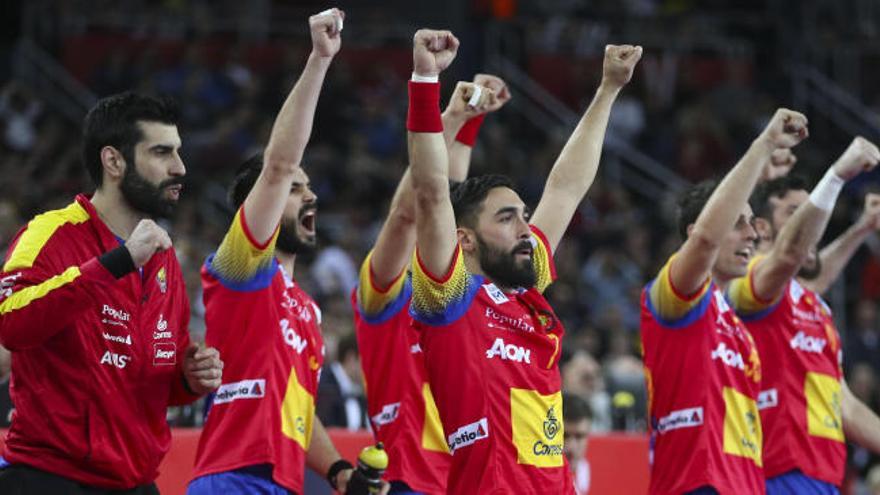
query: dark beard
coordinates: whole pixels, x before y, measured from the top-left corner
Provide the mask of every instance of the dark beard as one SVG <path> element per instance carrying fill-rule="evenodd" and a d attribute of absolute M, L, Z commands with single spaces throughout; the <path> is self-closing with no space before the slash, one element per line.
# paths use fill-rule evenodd
<path fill-rule="evenodd" d="M 519 287 L 530 288 L 536 284 L 537 279 L 532 260 L 528 260 L 517 266 L 514 252 L 526 247 L 531 248 L 531 243 L 524 241 L 518 244 L 509 252 L 491 247 L 477 234 L 477 241 L 479 249 L 479 262 L 482 270 L 491 281 L 504 288 L 515 288 Z"/>
<path fill-rule="evenodd" d="M 807 267 L 806 265 L 802 265 L 796 277 L 806 280 L 814 280 L 820 276 L 822 268 L 821 258 L 817 255 L 815 259 L 815 264 L 811 267 Z"/>
<path fill-rule="evenodd" d="M 168 218 L 173 214 L 177 201 L 163 198 L 162 194 L 165 188 L 172 185 L 183 184 L 183 177 L 173 177 L 162 182 L 157 186 L 152 184 L 139 173 L 131 161 L 132 166 L 127 167 L 120 185 L 120 189 L 123 197 L 132 208 L 153 218 Z"/>
<path fill-rule="evenodd" d="M 305 213 L 316 209 L 316 206 L 309 205 L 302 207 L 297 219 L 290 221 L 282 221 L 276 243 L 276 249 L 287 254 L 306 254 L 314 252 L 316 248 L 316 240 L 314 236 L 310 236 L 306 239 L 302 239 L 297 232 L 297 224 Z"/>

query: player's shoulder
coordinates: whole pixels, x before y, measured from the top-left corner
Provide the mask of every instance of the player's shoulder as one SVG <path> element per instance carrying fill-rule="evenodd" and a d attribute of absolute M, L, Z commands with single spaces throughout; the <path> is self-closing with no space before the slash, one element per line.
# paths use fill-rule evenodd
<path fill-rule="evenodd" d="M 91 214 L 77 200 L 65 207 L 44 212 L 33 217 L 18 233 L 12 242 L 3 269 L 7 272 L 32 267 L 38 258 L 55 255 L 62 255 L 67 250 L 61 249 L 66 243 L 77 241 L 82 235 L 83 228 L 91 218 Z"/>

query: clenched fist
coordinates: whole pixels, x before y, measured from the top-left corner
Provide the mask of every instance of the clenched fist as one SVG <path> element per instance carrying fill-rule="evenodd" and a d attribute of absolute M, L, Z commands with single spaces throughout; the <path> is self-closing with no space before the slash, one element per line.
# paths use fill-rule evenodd
<path fill-rule="evenodd" d="M 864 207 L 861 215 L 858 221 L 864 228 L 872 230 L 880 230 L 880 194 L 874 193 L 868 193 L 865 197 Z"/>
<path fill-rule="evenodd" d="M 767 142 L 773 149 L 786 148 L 791 148 L 798 144 L 809 135 L 808 128 L 808 120 L 803 114 L 784 108 L 780 108 L 775 113 L 766 127 L 759 137 Z"/>
<path fill-rule="evenodd" d="M 340 50 L 341 44 L 341 32 L 345 15 L 343 11 L 336 8 L 332 8 L 318 14 L 314 15 L 309 18 L 310 33 L 313 45 L 313 52 L 317 55 L 323 57 L 332 57 Z"/>
<path fill-rule="evenodd" d="M 158 226 L 153 220 L 146 219 L 140 221 L 137 225 L 127 241 L 125 242 L 125 246 L 128 250 L 134 263 L 137 268 L 143 267 L 156 252 L 162 251 L 170 248 L 172 244 L 169 236 L 165 230 Z"/>
<path fill-rule="evenodd" d="M 770 159 L 762 172 L 761 181 L 770 181 L 788 174 L 797 162 L 797 157 L 789 148 L 778 148 L 771 153 Z"/>
<path fill-rule="evenodd" d="M 635 67 L 642 55 L 642 47 L 630 45 L 606 45 L 603 66 L 603 72 L 602 83 L 614 89 L 620 89 L 631 80 Z"/>
<path fill-rule="evenodd" d="M 456 56 L 459 45 L 459 41 L 450 31 L 421 29 L 415 33 L 413 43 L 413 58 L 415 74 L 422 76 L 437 76 L 450 65 Z"/>
<path fill-rule="evenodd" d="M 495 93 L 492 89 L 486 87 L 480 86 L 479 93 L 475 101 L 471 101 L 477 91 L 478 85 L 474 83 L 459 81 L 456 85 L 455 89 L 444 112 L 447 117 L 465 120 L 486 112 L 491 111 L 491 108 L 497 106 L 497 97 Z"/>
<path fill-rule="evenodd" d="M 512 96 L 504 80 L 499 77 L 489 74 L 477 74 L 474 78 L 473 82 L 485 88 L 489 88 L 493 92 L 495 97 L 493 102 L 485 108 L 487 112 L 491 112 L 496 111 L 502 107 L 510 100 Z"/>
<path fill-rule="evenodd" d="M 836 175 L 845 180 L 850 180 L 861 172 L 871 170 L 877 165 L 880 160 L 880 151 L 877 146 L 866 139 L 859 136 L 854 139 L 849 146 L 834 164 L 833 169 Z"/>
<path fill-rule="evenodd" d="M 217 350 L 213 347 L 207 348 L 202 347 L 197 344 L 193 343 L 186 349 L 183 367 L 184 376 L 191 391 L 199 395 L 203 395 L 212 391 L 219 387 L 222 382 L 222 377 L 223 363 Z"/>

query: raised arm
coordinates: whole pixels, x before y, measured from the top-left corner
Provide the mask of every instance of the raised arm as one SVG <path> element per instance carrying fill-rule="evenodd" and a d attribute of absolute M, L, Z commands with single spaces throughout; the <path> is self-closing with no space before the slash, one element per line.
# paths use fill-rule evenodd
<path fill-rule="evenodd" d="M 593 100 L 564 147 L 548 177 L 541 199 L 531 219 L 531 223 L 539 228 L 545 234 L 551 248 L 554 252 L 578 205 L 586 194 L 597 173 L 611 108 L 621 89 L 630 81 L 634 69 L 642 54 L 642 47 L 626 45 L 619 46 L 608 45 L 605 50 L 602 80 Z"/>
<path fill-rule="evenodd" d="M 753 284 L 756 297 L 765 300 L 774 300 L 780 295 L 791 278 L 795 276 L 824 233 L 838 195 L 845 182 L 853 178 L 861 172 L 873 168 L 880 159 L 880 150 L 862 137 L 857 137 L 823 177 L 811 193 L 809 200 L 800 205 L 781 230 L 768 257 L 764 258 L 754 269 Z"/>
<path fill-rule="evenodd" d="M 849 388 L 846 380 L 841 379 L 842 403 L 842 416 L 844 433 L 847 440 L 855 443 L 876 454 L 880 454 L 880 417 L 854 395 Z"/>
<path fill-rule="evenodd" d="M 835 281 L 861 244 L 873 233 L 880 230 L 880 194 L 868 193 L 865 198 L 864 209 L 858 220 L 831 243 L 820 251 L 819 255 L 821 267 L 818 277 L 812 280 L 801 280 L 803 284 L 815 292 L 821 294 L 827 291 Z"/>
<path fill-rule="evenodd" d="M 370 257 L 370 268 L 373 282 L 380 288 L 386 288 L 400 276 L 408 265 L 416 242 L 415 219 L 415 192 L 413 188 L 410 169 L 408 168 L 400 182 L 393 198 L 388 216 L 381 229 Z M 473 94 L 474 83 L 459 82 L 442 117 L 444 137 L 449 155 L 449 179 L 456 181 L 466 180 L 470 162 L 470 146 L 461 143 L 456 135 L 465 123 L 477 116 L 482 116 L 503 106 L 504 102 L 497 103 L 492 90 L 488 88 L 473 106 L 467 104 Z M 463 147 L 468 149 L 467 154 L 459 153 L 453 160 L 451 147 Z M 477 129 L 469 129 L 475 139 Z"/>
<path fill-rule="evenodd" d="M 455 58 L 459 43 L 450 31 L 419 30 L 414 37 L 413 57 L 414 61 L 414 80 L 409 82 L 409 111 L 407 120 L 410 169 L 415 194 L 417 245 L 421 260 L 428 273 L 441 278 L 450 267 L 457 244 L 456 225 L 449 193 L 448 176 L 448 156 L 444 140 L 439 104 L 439 87 L 438 76 Z"/>
<path fill-rule="evenodd" d="M 300 166 L 305 149 L 310 137 L 316 107 L 326 73 L 333 58 L 341 46 L 341 32 L 344 12 L 335 8 L 310 17 L 309 22 L 313 48 L 305 67 L 299 79 L 285 101 L 274 123 L 268 144 L 265 151 L 263 168 L 259 177 L 244 203 L 245 219 L 251 234 L 258 243 L 263 243 L 270 239 L 279 224 L 296 171 Z"/>
<path fill-rule="evenodd" d="M 740 219 L 742 210 L 774 150 L 793 147 L 808 135 L 806 117 L 799 113 L 779 108 L 766 128 L 751 145 L 743 157 L 728 173 L 714 191 L 693 226 L 689 229 L 688 236 L 670 267 L 670 281 L 676 290 L 685 295 L 693 294 L 704 284 L 716 259 L 722 240 Z"/>

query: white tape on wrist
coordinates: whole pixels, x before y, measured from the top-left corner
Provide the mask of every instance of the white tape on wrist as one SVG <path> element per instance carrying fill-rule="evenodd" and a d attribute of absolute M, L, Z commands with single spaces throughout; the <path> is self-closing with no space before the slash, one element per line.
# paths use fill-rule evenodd
<path fill-rule="evenodd" d="M 825 211 L 833 211 L 837 198 L 846 181 L 838 176 L 833 169 L 829 169 L 819 182 L 814 188 L 809 197 L 809 201 L 815 206 Z"/>
<path fill-rule="evenodd" d="M 337 32 L 341 32 L 343 28 L 343 20 L 341 16 L 334 16 L 336 27 Z M 333 15 L 333 10 L 332 8 L 324 11 L 318 14 L 319 15 Z"/>
<path fill-rule="evenodd" d="M 415 82 L 424 83 L 439 83 L 439 76 L 436 75 L 432 76 L 423 76 L 413 72 L 411 76 L 411 81 Z"/>
<path fill-rule="evenodd" d="M 474 92 L 466 104 L 472 108 L 476 108 L 480 101 L 482 93 L 482 89 L 480 85 L 474 85 Z"/>

